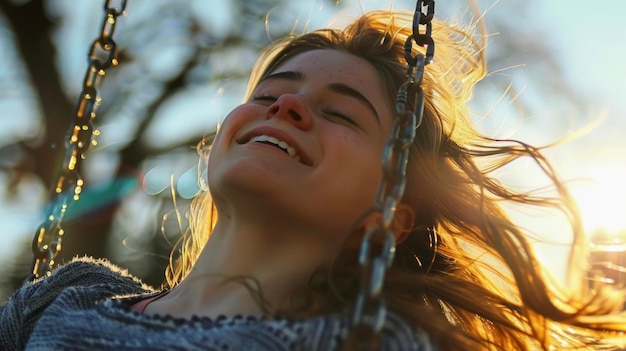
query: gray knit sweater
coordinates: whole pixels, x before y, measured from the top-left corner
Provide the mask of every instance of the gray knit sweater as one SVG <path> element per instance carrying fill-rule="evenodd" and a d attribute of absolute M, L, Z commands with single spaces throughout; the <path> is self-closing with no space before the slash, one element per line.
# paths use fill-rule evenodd
<path fill-rule="evenodd" d="M 222 317 L 215 319 L 197 317 L 186 319 L 144 314 L 133 311 L 130 306 L 140 300 L 158 293 L 124 271 L 105 261 L 85 258 L 75 260 L 55 270 L 51 276 L 23 286 L 0 308 L 0 350 L 273 350 L 334 350 L 341 344 L 347 333 L 349 317 L 347 313 L 295 321 L 280 318 L 266 319 L 239 316 L 231 318 Z M 383 329 L 382 350 L 435 350 L 428 336 L 394 314 L 389 313 Z"/>

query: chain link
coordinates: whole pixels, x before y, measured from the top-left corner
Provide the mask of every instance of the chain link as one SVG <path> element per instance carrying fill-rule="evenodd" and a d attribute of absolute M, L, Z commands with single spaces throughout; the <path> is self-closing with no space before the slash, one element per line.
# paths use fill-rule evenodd
<path fill-rule="evenodd" d="M 407 81 L 399 88 L 396 98 L 396 115 L 390 136 L 383 151 L 382 162 L 383 174 L 376 197 L 374 207 L 370 212 L 383 214 L 381 224 L 369 228 L 364 235 L 359 254 L 359 261 L 363 274 L 359 293 L 356 300 L 352 318 L 353 329 L 377 334 L 381 331 L 386 317 L 387 309 L 386 302 L 382 294 L 383 283 L 386 271 L 392 264 L 395 252 L 395 237 L 392 231 L 392 226 L 396 208 L 403 198 L 406 182 L 406 167 L 409 155 L 409 149 L 415 137 L 416 130 L 421 124 L 424 107 L 424 96 L 421 84 L 425 65 L 431 62 L 434 52 L 434 43 L 431 36 L 432 26 L 431 21 L 434 14 L 434 1 L 422 0 L 417 2 L 413 23 L 413 34 L 407 38 L 405 45 L 405 58 L 407 62 Z M 419 54 L 412 56 L 413 42 L 426 47 L 426 55 Z M 414 112 L 412 111 L 408 99 L 409 93 L 415 92 Z M 420 26 L 425 26 L 425 33 L 420 33 Z M 368 340 L 356 340 L 366 343 Z"/>
<path fill-rule="evenodd" d="M 35 233 L 32 245 L 34 259 L 30 280 L 45 275 L 49 275 L 55 263 L 55 259 L 61 250 L 64 231 L 60 225 L 70 202 L 78 200 L 84 183 L 79 171 L 81 162 L 90 146 L 95 143 L 92 139 L 94 132 L 92 121 L 95 117 L 95 110 L 100 103 L 97 88 L 107 69 L 117 64 L 116 53 L 116 44 L 112 37 L 116 27 L 118 16 L 124 16 L 127 4 L 127 0 L 118 1 L 116 6 L 112 0 L 106 0 L 104 6 L 104 17 L 100 36 L 93 42 L 89 51 L 89 64 L 84 78 L 82 90 L 79 96 L 73 116 L 73 123 L 69 129 L 65 145 L 66 152 L 63 161 L 61 172 L 52 191 L 50 202 L 44 222 L 40 225 Z"/>

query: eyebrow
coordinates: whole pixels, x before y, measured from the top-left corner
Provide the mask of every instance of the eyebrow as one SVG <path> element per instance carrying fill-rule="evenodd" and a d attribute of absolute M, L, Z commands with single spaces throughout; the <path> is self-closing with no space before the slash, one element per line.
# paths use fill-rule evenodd
<path fill-rule="evenodd" d="M 379 125 L 380 125 L 380 118 L 376 110 L 370 101 L 361 93 L 357 90 L 343 83 L 332 83 L 327 86 L 328 89 L 336 93 L 354 98 L 368 108 L 374 115 Z M 304 79 L 302 72 L 294 71 L 284 71 L 270 74 L 263 78 L 259 83 L 267 80 L 280 79 L 295 81 L 303 81 Z"/>

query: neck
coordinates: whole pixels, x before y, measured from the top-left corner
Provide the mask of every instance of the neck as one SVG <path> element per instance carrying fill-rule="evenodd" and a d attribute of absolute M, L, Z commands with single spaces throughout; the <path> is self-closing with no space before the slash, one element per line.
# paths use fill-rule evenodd
<path fill-rule="evenodd" d="M 208 242 L 204 248 L 190 273 L 162 302 L 177 302 L 167 313 L 181 316 L 202 315 L 213 317 L 220 315 L 262 315 L 266 312 L 259 305 L 259 297 L 271 308 L 283 307 L 288 298 L 296 289 L 305 288 L 312 274 L 331 260 L 336 250 L 329 249 L 328 243 L 314 233 L 306 233 L 299 231 L 297 226 L 267 217 L 243 220 L 239 220 L 232 216 L 220 216 Z"/>

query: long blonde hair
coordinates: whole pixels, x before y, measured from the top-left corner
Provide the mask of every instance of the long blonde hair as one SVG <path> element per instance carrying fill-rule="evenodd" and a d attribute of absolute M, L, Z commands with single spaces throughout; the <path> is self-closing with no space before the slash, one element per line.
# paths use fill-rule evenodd
<path fill-rule="evenodd" d="M 510 219 L 502 208 L 502 202 L 559 208 L 571 223 L 575 248 L 579 248 L 583 235 L 577 210 L 565 187 L 556 176 L 539 148 L 514 140 L 497 140 L 483 135 L 472 127 L 468 106 L 474 86 L 486 73 L 483 45 L 474 39 L 471 31 L 434 20 L 433 37 L 436 44 L 435 62 L 427 67 L 422 85 L 426 95 L 425 116 L 410 152 L 405 200 L 416 212 L 416 221 L 410 238 L 398 245 L 396 258 L 386 277 L 384 291 L 390 309 L 400 314 L 427 332 L 446 350 L 489 349 L 535 349 L 557 345 L 560 349 L 592 347 L 600 341 L 601 332 L 626 327 L 608 323 L 601 316 L 624 305 L 623 295 L 614 295 L 612 301 L 598 296 L 584 300 L 560 291 L 548 281 L 524 231 Z M 347 52 L 368 60 L 377 70 L 391 105 L 398 87 L 406 80 L 406 66 L 403 55 L 405 38 L 411 34 L 411 14 L 375 11 L 361 16 L 343 30 L 321 30 L 285 39 L 265 49 L 254 67 L 249 86 L 249 92 L 261 78 L 289 59 L 303 52 L 325 48 Z M 304 318 L 352 307 L 360 275 L 354 247 L 347 246 L 333 265 L 313 276 L 308 287 L 294 295 L 294 304 L 280 309 L 282 315 Z M 183 240 L 182 252 L 167 270 L 168 283 L 173 286 L 187 275 L 217 220 L 209 192 L 195 198 L 191 211 L 191 234 Z M 489 174 L 521 157 L 530 157 L 550 179 L 558 195 L 551 198 L 516 192 L 504 186 Z M 572 262 L 584 259 L 577 250 L 572 250 Z"/>

